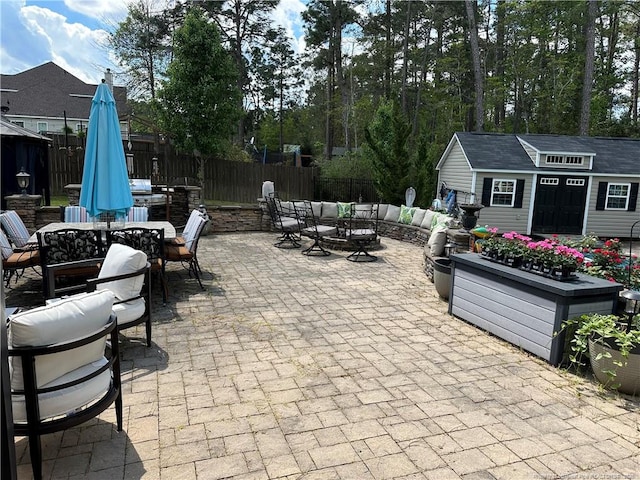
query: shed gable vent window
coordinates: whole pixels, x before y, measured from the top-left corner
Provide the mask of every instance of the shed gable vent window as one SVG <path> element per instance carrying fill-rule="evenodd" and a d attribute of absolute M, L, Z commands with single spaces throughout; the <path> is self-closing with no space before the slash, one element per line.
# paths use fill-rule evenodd
<path fill-rule="evenodd" d="M 584 158 L 581 156 L 573 156 L 551 155 L 547 155 L 545 159 L 545 164 L 550 165 L 557 165 L 578 166 L 582 166 L 584 163 Z"/>

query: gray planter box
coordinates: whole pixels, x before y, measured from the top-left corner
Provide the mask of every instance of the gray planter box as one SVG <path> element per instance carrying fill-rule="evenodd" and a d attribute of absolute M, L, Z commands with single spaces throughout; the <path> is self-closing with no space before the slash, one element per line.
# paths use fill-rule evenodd
<path fill-rule="evenodd" d="M 620 284 L 578 273 L 576 280 L 561 282 L 483 259 L 479 254 L 452 254 L 452 281 L 449 302 L 449 313 L 467 321 L 557 366 L 562 362 L 565 344 L 564 335 L 554 336 L 554 332 L 559 332 L 562 321 L 587 313 L 611 314 L 615 311 L 619 291 L 624 287 Z"/>

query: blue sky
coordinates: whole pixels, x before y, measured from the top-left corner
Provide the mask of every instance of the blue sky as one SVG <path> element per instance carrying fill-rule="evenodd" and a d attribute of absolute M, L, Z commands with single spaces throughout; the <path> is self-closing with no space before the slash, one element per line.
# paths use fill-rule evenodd
<path fill-rule="evenodd" d="M 0 0 L 0 74 L 14 74 L 51 61 L 88 83 L 99 84 L 107 67 L 117 74 L 118 66 L 105 44 L 108 33 L 113 30 L 118 23 L 126 18 L 128 4 L 135 0 Z M 304 49 L 304 41 L 300 29 L 300 13 L 304 8 L 303 0 L 282 0 L 274 16 L 274 21 L 289 31 L 292 38 L 296 38 L 294 48 L 298 51 Z M 168 0 L 156 0 L 157 5 L 164 4 Z M 121 85 L 116 74 L 113 82 Z"/>

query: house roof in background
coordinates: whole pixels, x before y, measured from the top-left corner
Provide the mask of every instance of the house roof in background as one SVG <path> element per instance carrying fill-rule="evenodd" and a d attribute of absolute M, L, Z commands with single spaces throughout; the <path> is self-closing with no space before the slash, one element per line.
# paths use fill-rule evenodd
<path fill-rule="evenodd" d="M 593 137 L 529 134 L 507 134 L 464 132 L 456 132 L 456 136 L 473 170 L 535 171 L 546 171 L 550 168 L 536 168 L 518 138 L 522 140 L 543 153 L 587 154 L 594 153 L 593 167 L 588 173 L 595 174 L 607 174 L 640 175 L 640 139 L 626 138 Z M 581 172 L 587 173 L 584 169 L 564 169 L 562 170 Z"/>
<path fill-rule="evenodd" d="M 5 114 L 12 117 L 18 116 L 35 117 L 63 118 L 65 110 L 68 119 L 88 119 L 92 100 L 98 85 L 87 84 L 54 63 L 49 62 L 20 73 L 11 75 L 0 74 L 0 105 L 10 108 Z M 129 112 L 126 102 L 126 87 L 114 87 L 113 92 L 116 103 L 116 107 L 120 118 L 126 117 Z"/>
<path fill-rule="evenodd" d="M 37 133 L 19 126 L 13 123 L 8 119 L 3 116 L 0 119 L 0 137 L 11 137 L 28 138 L 50 142 L 52 142 L 52 139 L 46 136 Z"/>

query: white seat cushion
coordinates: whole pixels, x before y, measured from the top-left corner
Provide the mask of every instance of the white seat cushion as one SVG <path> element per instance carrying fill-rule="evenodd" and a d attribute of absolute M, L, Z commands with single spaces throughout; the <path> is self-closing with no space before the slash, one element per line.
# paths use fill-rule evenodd
<path fill-rule="evenodd" d="M 337 219 L 338 213 L 338 208 L 336 202 L 326 202 L 322 201 L 322 213 L 321 217 L 324 218 Z"/>
<path fill-rule="evenodd" d="M 57 302 L 13 315 L 9 319 L 8 340 L 10 347 L 35 346 L 44 346 L 80 338 L 98 330 L 107 323 L 111 314 L 114 298 L 114 294 L 109 291 L 88 292 L 64 298 Z M 61 352 L 37 357 L 35 362 L 38 386 L 39 387 L 55 380 L 78 368 L 91 363 L 103 357 L 106 337 L 68 352 Z M 11 383 L 13 389 L 23 389 L 23 372 L 20 358 L 12 357 L 10 364 L 12 372 Z"/>
<path fill-rule="evenodd" d="M 117 317 L 117 322 L 118 326 L 122 327 L 142 317 L 145 312 L 145 301 L 143 297 L 129 302 L 118 303 L 113 305 L 113 312 Z"/>
<path fill-rule="evenodd" d="M 426 213 L 426 210 L 419 208 L 417 208 L 414 213 L 412 218 L 411 225 L 420 227 Z"/>
<path fill-rule="evenodd" d="M 125 274 L 132 273 L 144 267 L 147 262 L 147 257 L 145 253 L 125 245 L 115 243 L 110 246 L 99 273 L 98 278 L 105 278 Z M 135 277 L 99 284 L 97 288 L 100 290 L 111 290 L 115 295 L 117 300 L 125 300 L 138 295 L 141 290 L 144 280 L 144 274 Z"/>
<path fill-rule="evenodd" d="M 100 398 L 109 388 L 111 380 L 111 372 L 107 370 L 94 378 L 83 383 L 57 391 L 50 392 L 39 395 L 39 402 L 40 418 L 47 418 L 66 414 L 86 405 Z M 105 357 L 101 357 L 100 359 L 72 371 L 43 386 L 50 387 L 72 381 L 87 375 L 103 366 L 107 361 Z M 24 397 L 14 395 L 12 404 L 14 423 L 26 423 L 26 413 Z"/>
<path fill-rule="evenodd" d="M 386 214 L 384 218 L 384 221 L 393 222 L 398 222 L 400 216 L 401 208 L 400 206 L 390 205 L 389 204 Z"/>

